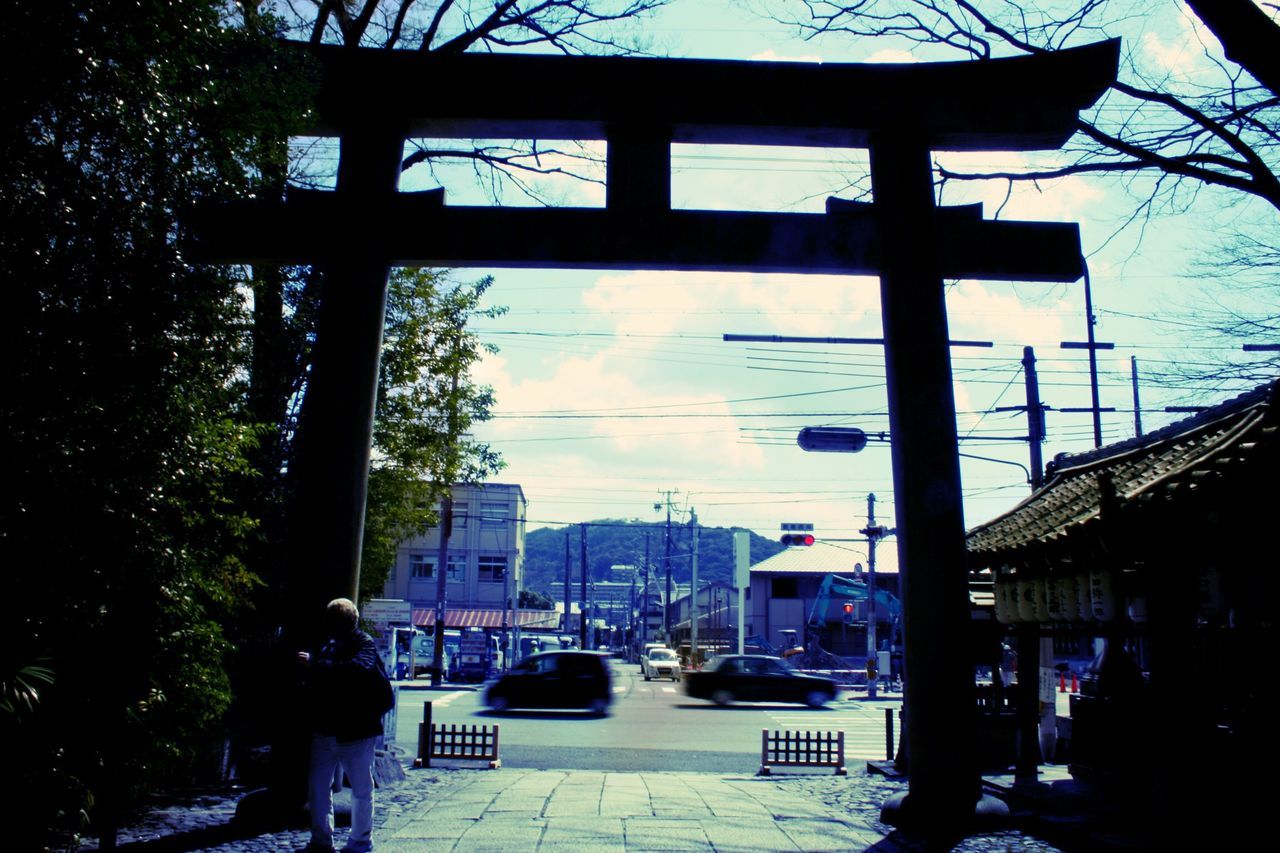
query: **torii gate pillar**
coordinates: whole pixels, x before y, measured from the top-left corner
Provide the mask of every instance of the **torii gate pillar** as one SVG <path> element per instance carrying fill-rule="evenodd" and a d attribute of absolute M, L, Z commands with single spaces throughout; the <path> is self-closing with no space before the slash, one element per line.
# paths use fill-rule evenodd
<path fill-rule="evenodd" d="M 362 246 L 357 238 L 325 264 L 313 362 L 299 423 L 289 527 L 289 558 L 290 618 L 301 631 L 318 618 L 325 603 L 336 593 L 357 602 L 370 455 L 390 267 L 385 253 Z M 385 130 L 350 129 L 341 136 L 336 194 L 357 209 L 369 203 L 389 202 L 397 193 L 404 143 L 403 135 Z M 331 223 L 338 232 L 347 223 Z"/>
<path fill-rule="evenodd" d="M 898 543 L 903 586 L 903 629 L 905 637 L 904 724 L 910 781 L 909 793 L 888 800 L 881 813 L 888 824 L 955 828 L 969 825 L 976 812 L 1008 814 L 999 801 L 983 800 L 975 746 L 970 735 L 976 725 L 972 667 L 966 658 L 969 617 L 964 522 L 944 285 L 936 253 L 927 248 L 936 245 L 936 213 L 930 152 L 917 135 L 883 133 L 872 138 L 870 149 L 872 187 L 881 228 L 882 269 L 880 280 Z"/>

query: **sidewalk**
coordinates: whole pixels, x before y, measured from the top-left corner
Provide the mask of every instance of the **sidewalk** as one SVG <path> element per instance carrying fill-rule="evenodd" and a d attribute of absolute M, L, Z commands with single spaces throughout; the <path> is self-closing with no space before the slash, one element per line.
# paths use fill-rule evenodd
<path fill-rule="evenodd" d="M 384 824 L 374 836 L 376 849 L 387 851 L 573 851 L 737 851 L 912 849 L 885 841 L 889 829 L 861 816 L 829 808 L 809 790 L 816 777 L 763 778 L 691 773 L 639 773 L 504 769 L 496 771 L 478 771 L 437 799 Z M 894 783 L 867 777 L 869 796 L 886 795 Z"/>
<path fill-rule="evenodd" d="M 845 778 L 828 773 L 780 773 L 767 777 L 687 772 L 609 772 L 570 770 L 429 768 L 407 770 L 407 780 L 378 790 L 375 799 L 375 850 L 474 853 L 478 851 L 628 851 L 860 851 L 924 853 L 940 849 L 965 853 L 1049 853 L 1122 849 L 1084 833 L 1051 834 L 1064 847 L 1017 827 L 1029 825 L 1023 818 L 1006 829 L 982 832 L 941 848 L 879 823 L 880 806 L 891 796 L 906 789 L 904 779 L 867 773 L 855 762 Z M 197 850 L 221 853 L 270 853 L 302 850 L 310 834 L 301 827 L 258 834 L 236 824 L 232 817 L 241 792 L 224 791 L 221 795 L 176 798 L 153 808 L 141 825 L 120 832 L 120 850 L 150 853 L 184 853 Z M 339 846 L 346 841 L 348 829 L 340 825 L 334 839 Z M 345 791 L 336 798 L 340 804 L 349 796 Z"/>

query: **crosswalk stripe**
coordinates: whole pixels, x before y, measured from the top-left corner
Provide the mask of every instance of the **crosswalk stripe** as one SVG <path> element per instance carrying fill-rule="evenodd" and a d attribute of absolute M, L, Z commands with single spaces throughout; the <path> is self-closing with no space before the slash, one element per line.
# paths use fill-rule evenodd
<path fill-rule="evenodd" d="M 784 713 L 769 713 L 769 717 L 780 730 L 801 731 L 843 731 L 845 735 L 845 759 L 872 760 L 884 760 L 886 756 L 883 716 L 879 714 L 842 714 L 836 715 L 820 712 L 802 712 Z"/>

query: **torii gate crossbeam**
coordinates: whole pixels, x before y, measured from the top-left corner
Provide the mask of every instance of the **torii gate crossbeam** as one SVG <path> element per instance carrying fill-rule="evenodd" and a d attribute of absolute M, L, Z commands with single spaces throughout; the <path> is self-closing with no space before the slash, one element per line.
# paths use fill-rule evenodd
<path fill-rule="evenodd" d="M 307 262 L 329 268 L 315 359 L 300 428 L 293 553 L 299 607 L 318 610 L 318 602 L 356 589 L 387 274 L 391 263 L 469 263 L 486 266 L 700 269 L 864 273 L 880 276 L 898 536 L 903 571 L 909 792 L 885 810 L 890 821 L 952 831 L 967 825 L 982 804 L 974 741 L 976 717 L 972 672 L 963 641 L 969 623 L 964 528 L 943 277 L 1073 281 L 1083 272 L 1078 234 L 1071 224 L 983 222 L 971 211 L 935 207 L 930 152 L 941 150 L 1027 150 L 1059 147 L 1073 134 L 1078 117 L 1115 79 L 1120 44 L 1113 41 L 1037 56 L 961 63 L 854 65 L 472 54 L 457 56 L 327 47 L 315 50 L 323 75 L 311 133 L 341 137 L 337 191 L 197 210 L 188 218 L 190 255 L 207 260 Z M 409 137 L 607 139 L 606 205 L 603 210 L 514 210 L 448 207 L 441 193 L 396 193 L 404 141 Z M 676 142 L 866 147 L 870 151 L 874 204 L 815 215 L 670 210 L 670 143 Z"/>

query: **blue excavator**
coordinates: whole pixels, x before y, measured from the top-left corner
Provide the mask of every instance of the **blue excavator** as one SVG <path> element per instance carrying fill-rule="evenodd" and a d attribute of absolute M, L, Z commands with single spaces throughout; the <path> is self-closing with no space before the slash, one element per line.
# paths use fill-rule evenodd
<path fill-rule="evenodd" d="M 785 658 L 800 669 L 861 669 L 863 662 L 855 663 L 835 655 L 822 648 L 819 639 L 819 632 L 831 622 L 829 610 L 833 599 L 837 600 L 866 603 L 868 596 L 868 586 L 865 581 L 829 574 L 823 578 L 810 610 L 805 629 L 806 635 L 803 644 L 796 641 L 796 631 L 786 630 L 781 632 L 785 637 L 782 647 L 775 646 L 759 635 L 746 638 L 743 645 L 756 647 L 766 654 Z M 877 622 L 895 623 L 901 616 L 901 602 L 889 592 L 877 588 L 875 596 Z"/>

